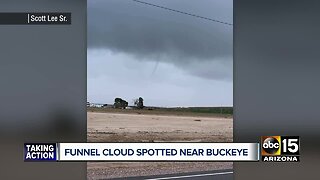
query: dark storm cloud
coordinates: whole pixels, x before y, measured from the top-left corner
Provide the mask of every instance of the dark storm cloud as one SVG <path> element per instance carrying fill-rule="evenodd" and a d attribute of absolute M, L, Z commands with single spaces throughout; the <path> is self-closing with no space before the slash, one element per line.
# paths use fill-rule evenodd
<path fill-rule="evenodd" d="M 137 3 L 130 0 L 92 0 L 88 2 L 88 49 L 107 49 L 116 52 L 126 53 L 134 56 L 139 60 L 162 61 L 169 62 L 194 74 L 201 77 L 217 79 L 232 78 L 232 26 L 225 25 L 153 7 Z M 165 1 L 153 0 L 144 0 L 148 2 L 199 15 L 232 23 L 232 1 L 218 0 L 170 0 Z M 206 62 L 202 66 L 200 62 Z"/>

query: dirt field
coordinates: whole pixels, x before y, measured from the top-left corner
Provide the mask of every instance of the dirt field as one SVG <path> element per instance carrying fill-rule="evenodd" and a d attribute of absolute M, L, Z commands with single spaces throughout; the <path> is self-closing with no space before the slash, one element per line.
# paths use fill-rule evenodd
<path fill-rule="evenodd" d="M 177 116 L 173 115 L 139 114 L 87 112 L 88 124 L 88 142 L 232 142 L 233 122 L 232 118 L 228 117 L 223 117 L 188 115 L 181 115 Z M 94 163 L 88 163 L 88 179 L 114 178 L 121 177 L 151 175 L 176 173 L 180 172 L 203 171 L 217 169 L 227 169 L 232 168 L 232 163 L 210 162 L 197 162 L 193 163 L 187 162 L 180 163 L 176 162 L 138 163 L 116 163 L 96 162 Z"/>

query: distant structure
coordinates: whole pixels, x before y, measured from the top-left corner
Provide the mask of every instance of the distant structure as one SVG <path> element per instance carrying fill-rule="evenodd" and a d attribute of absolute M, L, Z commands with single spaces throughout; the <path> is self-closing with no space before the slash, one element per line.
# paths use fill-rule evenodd
<path fill-rule="evenodd" d="M 103 104 L 93 103 L 87 102 L 87 107 L 103 107 Z"/>
<path fill-rule="evenodd" d="M 137 98 L 139 99 L 134 99 L 134 106 L 128 106 L 128 102 L 127 101 L 123 99 L 118 97 L 117 99 L 116 97 L 113 104 L 105 104 L 93 103 L 87 102 L 87 107 L 102 108 L 108 108 L 125 109 L 140 109 L 144 108 L 143 102 L 143 98 L 141 97 Z"/>
<path fill-rule="evenodd" d="M 103 104 L 103 106 L 101 107 L 106 108 L 114 108 L 114 105 L 112 104 Z"/>

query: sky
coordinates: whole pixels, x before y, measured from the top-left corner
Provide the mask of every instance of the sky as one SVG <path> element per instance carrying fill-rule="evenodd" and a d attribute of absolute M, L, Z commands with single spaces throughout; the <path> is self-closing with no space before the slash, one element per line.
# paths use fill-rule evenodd
<path fill-rule="evenodd" d="M 88 5 L 88 35 L 87 66 L 87 101 L 95 103 L 105 103 L 112 104 L 117 96 L 129 102 L 129 106 L 133 104 L 133 99 L 143 97 L 145 106 L 182 107 L 199 106 L 203 107 L 216 106 L 233 106 L 233 27 L 231 26 L 142 4 L 131 0 L 89 0 Z M 143 0 L 142 1 L 201 16 L 233 24 L 233 0 Z"/>

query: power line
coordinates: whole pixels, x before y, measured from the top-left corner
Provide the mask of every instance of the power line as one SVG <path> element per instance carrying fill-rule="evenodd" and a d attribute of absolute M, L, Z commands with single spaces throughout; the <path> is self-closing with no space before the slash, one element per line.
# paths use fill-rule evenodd
<path fill-rule="evenodd" d="M 171 11 L 182 14 L 192 16 L 194 17 L 203 19 L 223 24 L 232 26 L 234 25 L 230 23 L 217 20 L 205 17 L 194 14 L 189 13 L 173 9 L 162 6 L 157 5 L 153 4 L 138 0 L 132 0 L 132 1 L 143 4 L 159 8 Z"/>

